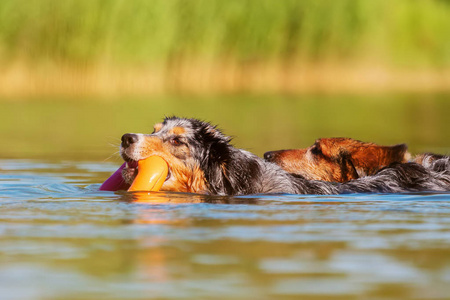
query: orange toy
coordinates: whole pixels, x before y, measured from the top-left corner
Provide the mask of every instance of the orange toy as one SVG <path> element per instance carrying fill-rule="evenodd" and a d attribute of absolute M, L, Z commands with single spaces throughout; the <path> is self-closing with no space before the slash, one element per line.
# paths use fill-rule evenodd
<path fill-rule="evenodd" d="M 127 191 L 159 191 L 163 184 L 167 176 L 168 172 L 168 165 L 165 160 L 158 156 L 152 156 L 145 159 L 138 161 L 138 173 L 135 179 L 130 187 Z"/>

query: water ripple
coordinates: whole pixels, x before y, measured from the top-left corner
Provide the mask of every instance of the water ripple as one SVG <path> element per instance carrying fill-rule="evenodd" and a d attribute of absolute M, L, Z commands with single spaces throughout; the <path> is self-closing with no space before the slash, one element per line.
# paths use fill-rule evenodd
<path fill-rule="evenodd" d="M 314 195 L 254 195 L 234 197 L 209 196 L 169 192 L 147 193 L 107 192 L 98 190 L 100 183 L 117 167 L 113 164 L 89 162 L 52 162 L 25 160 L 0 160 L 0 255 L 4 262 L 0 267 L 0 294 L 22 298 L 74 298 L 157 299 L 178 298 L 189 299 L 210 298 L 227 299 L 235 297 L 264 299 L 268 294 L 273 298 L 296 297 L 324 299 L 383 298 L 413 299 L 415 294 L 425 298 L 445 299 L 450 293 L 450 193 Z"/>

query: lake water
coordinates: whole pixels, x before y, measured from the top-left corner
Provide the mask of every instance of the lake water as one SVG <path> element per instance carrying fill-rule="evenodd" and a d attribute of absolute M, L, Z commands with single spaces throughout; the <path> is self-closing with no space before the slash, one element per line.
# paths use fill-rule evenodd
<path fill-rule="evenodd" d="M 227 135 L 234 136 L 234 144 L 260 155 L 269 150 L 310 146 L 319 137 L 344 136 L 385 144 L 407 143 L 414 154 L 423 151 L 450 153 L 450 95 L 417 95 L 413 96 L 333 97 L 329 96 L 309 97 L 304 96 L 179 98 L 165 97 L 150 99 L 22 99 L 0 100 L 0 299 L 333 299 L 450 299 L 450 193 L 390 194 L 368 194 L 333 196 L 275 195 L 257 195 L 241 197 L 213 197 L 175 193 L 153 193 L 99 192 L 98 187 L 121 163 L 117 153 L 120 136 L 127 132 L 147 132 L 167 114 L 201 118 L 219 125 Z"/>
<path fill-rule="evenodd" d="M 368 194 L 337 196 L 259 195 L 240 197 L 212 197 L 178 193 L 152 193 L 98 192 L 99 183 L 118 167 L 115 163 L 68 161 L 51 162 L 43 160 L 3 159 L 0 163 L 0 293 L 2 299 L 299 299 L 448 299 L 450 292 L 450 193 L 430 193 L 394 195 Z"/>

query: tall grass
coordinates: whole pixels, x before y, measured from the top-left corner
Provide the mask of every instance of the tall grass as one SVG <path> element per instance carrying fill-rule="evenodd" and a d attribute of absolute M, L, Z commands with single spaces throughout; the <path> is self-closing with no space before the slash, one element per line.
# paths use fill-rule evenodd
<path fill-rule="evenodd" d="M 19 63 L 30 68 L 37 66 L 55 67 L 68 66 L 86 68 L 97 66 L 136 68 L 152 67 L 167 71 L 185 63 L 191 64 L 194 69 L 197 62 L 216 69 L 221 65 L 231 63 L 241 66 L 275 66 L 280 71 L 294 64 L 342 64 L 348 62 L 358 62 L 391 66 L 440 69 L 450 67 L 450 0 L 341 0 L 337 1 L 321 0 L 190 0 L 1 0 L 0 5 L 0 66 L 6 67 Z"/>

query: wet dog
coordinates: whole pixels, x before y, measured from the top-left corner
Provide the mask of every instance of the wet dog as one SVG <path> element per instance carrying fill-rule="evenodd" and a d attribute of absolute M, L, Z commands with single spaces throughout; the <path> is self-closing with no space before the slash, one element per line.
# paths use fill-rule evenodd
<path fill-rule="evenodd" d="M 247 151 L 233 147 L 230 138 L 226 136 L 216 127 L 208 123 L 195 119 L 168 117 L 161 123 L 155 124 L 153 134 L 123 134 L 120 152 L 123 159 L 128 163 L 128 167 L 124 169 L 122 174 L 126 182 L 131 183 L 137 174 L 136 161 L 155 155 L 162 157 L 167 163 L 169 167 L 169 172 L 161 190 L 220 195 L 240 195 L 266 193 L 319 194 L 332 194 L 362 192 L 398 192 L 431 190 L 438 191 L 445 191 L 450 189 L 450 176 L 441 177 L 439 173 L 426 170 L 423 166 L 413 163 L 398 164 L 380 171 L 375 175 L 353 180 L 343 184 L 316 180 L 310 180 L 301 175 L 291 174 L 275 164 L 267 161 Z"/>
<path fill-rule="evenodd" d="M 391 146 L 382 146 L 372 143 L 368 143 L 348 138 L 323 138 L 315 141 L 313 145 L 304 149 L 294 149 L 266 152 L 263 157 L 268 161 L 275 163 L 279 165 L 288 172 L 301 175 L 308 179 L 322 180 L 338 182 L 344 182 L 361 177 L 369 175 L 373 175 L 381 169 L 393 163 L 405 163 L 410 159 L 410 155 L 407 151 L 407 146 L 402 144 Z"/>
<path fill-rule="evenodd" d="M 316 140 L 314 144 L 307 148 L 272 151 L 264 153 L 264 158 L 270 162 L 276 163 L 288 172 L 301 175 L 308 179 L 323 180 L 335 182 L 344 182 L 362 177 L 376 174 L 381 169 L 394 163 L 404 163 L 409 161 L 411 157 L 406 145 L 402 144 L 391 146 L 383 146 L 372 143 L 368 143 L 348 138 L 325 138 Z M 449 157 L 441 155 L 429 153 L 425 153 L 415 157 L 412 161 L 422 165 L 427 169 L 436 172 L 450 172 L 450 166 Z"/>

